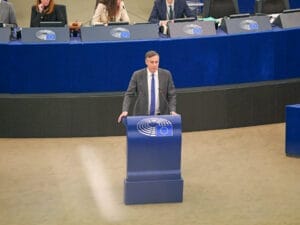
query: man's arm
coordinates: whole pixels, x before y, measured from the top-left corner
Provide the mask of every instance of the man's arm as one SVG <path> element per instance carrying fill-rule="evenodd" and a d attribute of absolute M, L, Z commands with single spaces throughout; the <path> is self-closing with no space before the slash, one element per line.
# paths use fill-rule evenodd
<path fill-rule="evenodd" d="M 176 111 L 176 91 L 175 87 L 171 73 L 170 73 L 168 81 L 168 92 L 167 99 L 168 97 L 169 110 L 171 114 L 175 113 Z"/>
<path fill-rule="evenodd" d="M 15 12 L 13 5 L 11 3 L 7 3 L 9 4 L 9 24 L 13 24 L 17 25 L 16 15 Z"/>
<path fill-rule="evenodd" d="M 150 16 L 148 20 L 151 23 L 159 23 L 160 20 L 159 15 L 158 3 L 159 2 L 155 1 L 151 12 Z"/>
<path fill-rule="evenodd" d="M 128 115 L 128 113 L 132 100 L 136 94 L 137 90 L 137 84 L 136 71 L 132 76 L 126 92 L 125 91 L 122 107 L 122 113 L 119 115 L 118 120 L 119 124 L 122 120 L 122 119 Z"/>
<path fill-rule="evenodd" d="M 183 0 L 184 8 L 184 16 L 187 17 L 196 17 L 196 14 L 193 12 L 192 11 L 188 5 L 187 4 L 186 0 Z"/>

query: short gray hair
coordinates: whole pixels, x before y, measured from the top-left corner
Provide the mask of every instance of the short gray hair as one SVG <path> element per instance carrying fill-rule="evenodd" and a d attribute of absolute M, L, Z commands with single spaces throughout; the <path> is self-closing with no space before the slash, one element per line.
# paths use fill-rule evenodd
<path fill-rule="evenodd" d="M 147 52 L 146 51 L 145 58 L 145 59 L 150 58 L 157 55 L 158 57 L 159 55 L 156 51 L 152 50 L 151 50 Z"/>

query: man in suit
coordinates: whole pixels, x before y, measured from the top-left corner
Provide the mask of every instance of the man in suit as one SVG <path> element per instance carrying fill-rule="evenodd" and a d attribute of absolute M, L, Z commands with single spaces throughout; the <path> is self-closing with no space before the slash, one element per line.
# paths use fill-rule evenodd
<path fill-rule="evenodd" d="M 170 71 L 160 68 L 159 67 L 159 54 L 156 52 L 151 50 L 146 53 L 145 58 L 145 62 L 147 67 L 134 72 L 132 76 L 127 90 L 124 97 L 122 109 L 122 112 L 118 118 L 118 122 L 121 122 L 123 117 L 127 117 L 129 109 L 134 99 L 136 99 L 135 102 L 133 112 L 134 115 L 160 115 L 167 114 L 176 115 L 176 94 L 172 76 Z"/>
<path fill-rule="evenodd" d="M 0 22 L 6 24 L 12 24 L 16 26 L 17 24 L 15 12 L 14 8 L 12 4 L 13 3 L 9 3 L 3 0 L 0 0 Z"/>
<path fill-rule="evenodd" d="M 157 23 L 161 26 L 166 25 L 167 21 L 172 20 L 177 18 L 192 17 L 196 17 L 195 13 L 193 13 L 187 4 L 186 0 L 155 0 L 150 16 L 148 20 L 151 23 Z"/>

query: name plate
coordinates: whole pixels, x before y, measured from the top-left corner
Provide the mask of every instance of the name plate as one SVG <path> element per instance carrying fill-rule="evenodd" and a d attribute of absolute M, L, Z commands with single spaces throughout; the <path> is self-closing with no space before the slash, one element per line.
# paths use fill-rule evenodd
<path fill-rule="evenodd" d="M 252 32 L 258 32 L 272 30 L 272 26 L 267 16 L 248 16 L 250 17 L 234 18 L 223 18 L 221 24 L 221 29 L 225 31 L 226 33 L 231 34 L 245 33 Z"/>
<path fill-rule="evenodd" d="M 215 23 L 212 21 L 193 21 L 191 22 L 169 23 L 169 31 L 170 37 L 189 37 L 187 38 L 193 37 L 197 37 L 210 35 L 214 35 L 216 34 Z"/>
<path fill-rule="evenodd" d="M 158 24 L 136 24 L 134 25 L 120 25 L 104 26 L 82 27 L 81 30 L 81 38 L 83 42 L 88 42 L 109 41 L 119 41 L 134 40 L 151 39 L 155 39 L 159 38 L 158 31 Z"/>
<path fill-rule="evenodd" d="M 65 43 L 70 41 L 69 33 L 69 29 L 66 27 L 43 27 L 45 28 L 39 27 L 35 27 L 31 28 L 23 28 L 21 37 L 22 35 L 21 41 L 24 43 Z"/>
<path fill-rule="evenodd" d="M 278 16 L 274 22 L 274 24 L 282 28 L 287 28 L 300 27 L 300 11 L 296 11 L 298 12 L 283 13 Z"/>

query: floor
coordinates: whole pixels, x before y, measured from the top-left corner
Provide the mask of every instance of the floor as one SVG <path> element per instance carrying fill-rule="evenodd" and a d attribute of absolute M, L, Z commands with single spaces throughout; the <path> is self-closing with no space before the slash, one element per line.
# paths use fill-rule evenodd
<path fill-rule="evenodd" d="M 300 159 L 285 156 L 285 123 L 220 130 L 187 133 L 183 133 L 182 154 L 182 174 L 184 181 L 184 201 L 180 203 L 172 203 L 136 205 L 124 205 L 123 198 L 126 158 L 126 137 L 69 138 L 37 139 L 0 139 L 0 225 L 91 225 L 97 224 L 104 225 L 108 224 L 137 225 L 157 224 L 172 225 L 199 225 L 295 225 L 300 224 Z"/>

